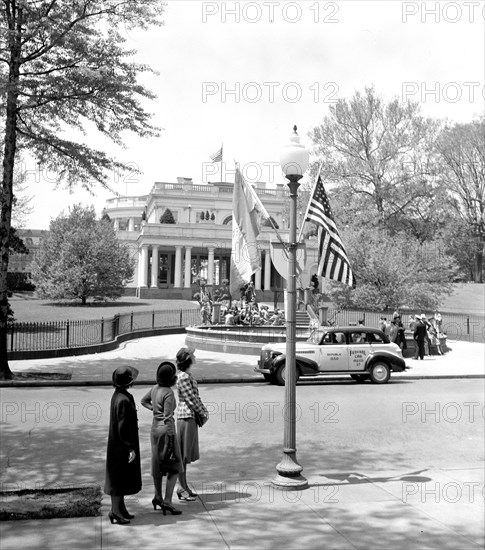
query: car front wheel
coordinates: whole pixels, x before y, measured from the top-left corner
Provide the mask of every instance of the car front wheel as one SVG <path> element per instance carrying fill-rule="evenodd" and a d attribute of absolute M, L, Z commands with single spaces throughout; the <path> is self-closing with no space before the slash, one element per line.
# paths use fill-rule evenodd
<path fill-rule="evenodd" d="M 286 375 L 286 366 L 287 365 L 283 364 L 278 369 L 275 374 L 275 380 L 277 385 L 283 386 L 285 385 Z M 300 375 L 298 368 L 296 370 L 296 380 L 294 381 L 298 382 Z"/>
<path fill-rule="evenodd" d="M 382 362 L 377 362 L 372 365 L 370 370 L 369 375 L 371 382 L 377 384 L 383 384 L 389 382 L 391 372 L 389 367 L 386 363 Z"/>

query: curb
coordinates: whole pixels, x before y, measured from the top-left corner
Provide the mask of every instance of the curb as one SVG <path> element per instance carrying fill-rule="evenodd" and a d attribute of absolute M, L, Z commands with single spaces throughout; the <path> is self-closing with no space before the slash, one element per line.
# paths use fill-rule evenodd
<path fill-rule="evenodd" d="M 112 380 L 96 381 L 75 381 L 71 380 L 33 381 L 8 381 L 0 381 L 0 388 L 21 387 L 90 387 L 113 386 Z M 203 378 L 197 379 L 197 384 L 243 384 L 245 383 L 268 384 L 264 378 L 259 377 L 233 378 Z M 414 380 L 449 379 L 485 379 L 485 374 L 464 374 L 460 375 L 418 375 L 393 377 L 392 380 Z M 309 377 L 305 380 L 299 380 L 302 382 L 314 383 L 328 381 L 339 381 L 346 380 L 345 375 L 337 377 L 319 377 L 317 378 Z M 137 381 L 134 386 L 147 386 L 156 384 L 155 380 Z M 355 383 L 349 379 L 348 383 Z"/>

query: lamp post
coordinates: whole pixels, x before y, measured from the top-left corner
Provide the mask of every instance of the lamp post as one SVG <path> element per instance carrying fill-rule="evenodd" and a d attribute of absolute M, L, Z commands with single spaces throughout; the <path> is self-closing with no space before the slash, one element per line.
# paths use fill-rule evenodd
<path fill-rule="evenodd" d="M 293 490 L 304 489 L 308 487 L 308 481 L 301 475 L 302 467 L 297 461 L 296 456 L 296 355 L 295 347 L 296 341 L 296 282 L 297 222 L 297 198 L 299 182 L 309 165 L 309 151 L 301 144 L 295 125 L 290 141 L 284 148 L 280 157 L 280 162 L 284 175 L 289 181 L 288 185 L 290 192 L 290 220 L 288 251 L 286 346 L 284 424 L 284 440 L 283 457 L 276 467 L 278 474 L 272 482 L 275 487 L 287 490 Z"/>

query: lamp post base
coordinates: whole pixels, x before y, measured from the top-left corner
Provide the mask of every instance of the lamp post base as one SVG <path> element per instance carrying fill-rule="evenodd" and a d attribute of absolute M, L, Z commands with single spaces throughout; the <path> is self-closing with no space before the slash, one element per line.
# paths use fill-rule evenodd
<path fill-rule="evenodd" d="M 278 474 L 272 481 L 273 486 L 279 489 L 286 490 L 302 490 L 308 488 L 308 482 L 306 478 L 301 475 L 303 468 L 296 460 L 296 451 L 288 449 L 284 451 L 284 455 L 280 463 L 276 467 Z"/>
<path fill-rule="evenodd" d="M 304 490 L 309 487 L 307 479 L 301 475 L 296 476 L 292 477 L 286 477 L 279 474 L 271 481 L 273 486 L 277 489 L 284 490 L 294 490 L 292 491 L 300 490 Z"/>

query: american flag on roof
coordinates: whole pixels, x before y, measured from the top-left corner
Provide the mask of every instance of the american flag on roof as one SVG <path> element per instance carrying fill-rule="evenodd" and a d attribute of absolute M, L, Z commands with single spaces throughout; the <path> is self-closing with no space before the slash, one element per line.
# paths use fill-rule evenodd
<path fill-rule="evenodd" d="M 214 162 L 221 162 L 223 158 L 223 146 L 221 146 L 221 148 L 212 155 L 210 157 L 213 163 Z"/>
<path fill-rule="evenodd" d="M 346 284 L 355 288 L 355 280 L 346 251 L 333 218 L 329 201 L 320 176 L 319 176 L 311 197 L 305 221 L 314 222 L 318 227 L 318 253 L 319 261 L 317 275 Z"/>

